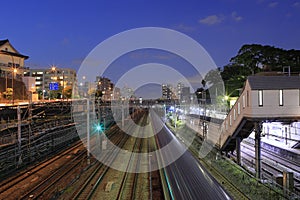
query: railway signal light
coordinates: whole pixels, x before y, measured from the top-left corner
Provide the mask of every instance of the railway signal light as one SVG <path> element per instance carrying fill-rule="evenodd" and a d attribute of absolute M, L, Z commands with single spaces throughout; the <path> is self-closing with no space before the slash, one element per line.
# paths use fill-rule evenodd
<path fill-rule="evenodd" d="M 104 129 L 103 124 L 97 124 L 96 126 L 96 130 L 99 132 L 103 132 Z"/>

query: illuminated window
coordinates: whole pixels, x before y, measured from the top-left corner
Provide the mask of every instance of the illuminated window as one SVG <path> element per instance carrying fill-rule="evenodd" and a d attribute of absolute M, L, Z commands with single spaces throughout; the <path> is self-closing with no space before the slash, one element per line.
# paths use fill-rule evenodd
<path fill-rule="evenodd" d="M 233 116 L 234 120 L 236 120 L 236 109 L 234 109 L 234 116 L 233 114 L 234 118 Z"/>
<path fill-rule="evenodd" d="M 283 106 L 283 90 L 279 90 L 279 106 Z"/>
<path fill-rule="evenodd" d="M 240 112 L 240 102 L 238 102 L 238 112 L 237 110 L 239 116 Z"/>
<path fill-rule="evenodd" d="M 259 106 L 263 106 L 263 91 L 262 90 L 258 90 L 258 104 Z"/>

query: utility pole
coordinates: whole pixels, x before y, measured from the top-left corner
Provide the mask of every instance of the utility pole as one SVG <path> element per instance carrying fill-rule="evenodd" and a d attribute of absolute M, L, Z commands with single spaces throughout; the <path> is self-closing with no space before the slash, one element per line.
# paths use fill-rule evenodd
<path fill-rule="evenodd" d="M 29 153 L 29 163 L 31 160 L 31 129 L 32 113 L 32 92 L 29 92 L 29 98 L 28 113 L 28 122 L 29 126 L 28 139 L 28 144 L 27 148 Z"/>
<path fill-rule="evenodd" d="M 63 77 L 62 83 L 63 81 L 62 88 L 62 98 L 64 102 L 64 86 L 65 88 L 64 81 L 64 71 L 62 71 Z"/>
<path fill-rule="evenodd" d="M 87 131 L 86 129 L 87 133 L 87 164 L 90 165 L 90 123 L 89 125 L 90 119 L 90 103 L 88 98 L 86 99 L 87 101 L 87 109 L 86 113 L 87 111 L 86 123 L 87 123 L 86 127 Z"/>
<path fill-rule="evenodd" d="M 22 162 L 21 153 L 22 155 L 21 150 L 21 141 L 22 143 L 21 138 L 22 140 L 21 135 L 21 111 L 20 106 L 17 107 L 17 111 L 18 127 L 18 159 L 19 157 L 18 161 L 18 165 L 20 165 Z"/>

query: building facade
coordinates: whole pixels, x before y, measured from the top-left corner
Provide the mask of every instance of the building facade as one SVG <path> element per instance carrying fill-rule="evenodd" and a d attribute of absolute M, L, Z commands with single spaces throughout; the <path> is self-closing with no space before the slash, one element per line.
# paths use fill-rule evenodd
<path fill-rule="evenodd" d="M 76 88 L 77 84 L 76 72 L 74 69 L 66 68 L 59 68 L 52 66 L 54 67 L 52 67 L 48 69 L 29 69 L 28 71 L 24 73 L 24 76 L 34 77 L 35 79 L 35 84 L 36 90 L 41 96 L 42 94 L 42 98 L 46 98 L 50 97 L 50 93 L 53 88 L 49 88 L 53 85 L 57 84 L 58 88 L 57 88 L 59 92 L 60 90 L 61 95 L 66 88 L 68 88 L 72 90 Z M 56 98 L 60 98 L 59 96 L 57 97 L 53 97 Z"/>
<path fill-rule="evenodd" d="M 190 87 L 183 87 L 182 90 L 180 98 L 180 102 L 185 104 L 189 104 L 191 101 L 190 97 L 191 99 Z"/>
<path fill-rule="evenodd" d="M 162 84 L 162 99 L 171 100 L 173 96 L 173 86 L 170 84 Z"/>
<path fill-rule="evenodd" d="M 177 84 L 177 88 L 176 95 L 179 100 L 181 100 L 182 96 L 182 91 L 184 87 L 184 84 L 180 82 Z"/>
<path fill-rule="evenodd" d="M 25 67 L 24 61 L 30 57 L 22 54 L 13 47 L 9 40 L 0 40 L 0 97 L 1 101 L 6 100 L 13 104 L 16 100 L 27 100 L 28 98 L 29 91 L 23 82 L 23 72 L 29 69 Z"/>
<path fill-rule="evenodd" d="M 29 69 L 25 67 L 24 62 L 25 60 L 29 58 L 29 57 L 20 53 L 13 47 L 9 41 L 10 40 L 0 40 L 0 77 L 10 78 L 11 79 L 13 77 L 21 81 L 24 71 L 28 70 Z"/>
<path fill-rule="evenodd" d="M 100 98 L 104 101 L 111 101 L 113 99 L 113 95 L 114 85 L 111 81 L 111 80 L 105 77 L 97 76 L 96 79 L 96 83 L 97 87 L 96 90 L 96 94 L 97 94 L 102 97 Z"/>

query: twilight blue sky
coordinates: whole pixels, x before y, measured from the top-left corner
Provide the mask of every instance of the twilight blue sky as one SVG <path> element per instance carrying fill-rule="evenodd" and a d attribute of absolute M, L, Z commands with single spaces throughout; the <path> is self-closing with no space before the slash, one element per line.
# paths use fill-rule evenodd
<path fill-rule="evenodd" d="M 142 0 L 114 1 L 91 1 L 67 0 L 63 1 L 57 0 L 41 1 L 28 0 L 24 1 L 1 1 L 0 39 L 8 39 L 22 53 L 31 57 L 27 60 L 27 66 L 34 68 L 41 67 L 48 67 L 52 64 L 62 67 L 78 68 L 85 57 L 94 47 L 107 38 L 121 32 L 129 29 L 148 26 L 170 28 L 186 34 L 201 44 L 208 52 L 219 67 L 227 65 L 231 57 L 235 56 L 240 47 L 244 44 L 254 43 L 265 44 L 286 49 L 300 49 L 300 0 L 284 0 L 280 1 L 258 0 L 220 0 L 202 1 L 198 0 L 186 1 L 157 0 L 147 1 Z"/>

